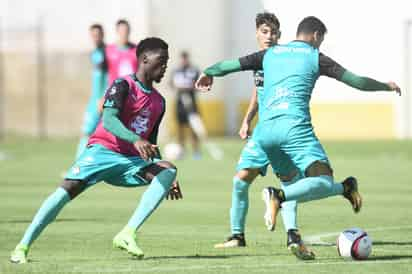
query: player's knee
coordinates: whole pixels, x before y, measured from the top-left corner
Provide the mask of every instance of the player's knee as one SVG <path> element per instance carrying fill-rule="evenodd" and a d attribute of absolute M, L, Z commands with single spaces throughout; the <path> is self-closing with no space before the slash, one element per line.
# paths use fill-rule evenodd
<path fill-rule="evenodd" d="M 70 180 L 66 179 L 61 183 L 61 187 L 67 191 L 69 195 L 71 200 L 72 200 L 77 196 L 84 190 L 86 186 L 85 183 L 79 180 Z"/>
<path fill-rule="evenodd" d="M 248 183 L 252 183 L 254 180 L 259 174 L 259 169 L 241 169 L 243 170 L 239 170 L 235 176 L 237 178 Z"/>
<path fill-rule="evenodd" d="M 276 174 L 278 178 L 279 178 L 281 182 L 290 182 L 297 176 L 298 172 L 298 170 L 294 170 L 289 173 L 290 174 L 284 175 L 278 174 L 278 173 Z"/>
<path fill-rule="evenodd" d="M 323 162 L 319 161 L 315 161 L 306 169 L 305 173 L 306 177 L 317 177 L 323 175 L 325 175 L 333 177 L 333 170 L 328 163 Z"/>
<path fill-rule="evenodd" d="M 161 161 L 156 164 L 161 167 L 163 169 L 174 169 L 172 170 L 177 171 L 177 167 L 173 164 L 171 162 L 165 161 Z"/>

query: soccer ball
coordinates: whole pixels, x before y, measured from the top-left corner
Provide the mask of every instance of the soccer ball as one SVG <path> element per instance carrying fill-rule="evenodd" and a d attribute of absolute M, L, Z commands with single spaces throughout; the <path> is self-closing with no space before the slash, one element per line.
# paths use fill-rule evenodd
<path fill-rule="evenodd" d="M 184 151 L 183 147 L 179 144 L 175 143 L 170 143 L 165 145 L 163 151 L 163 155 L 166 160 L 172 160 L 170 161 L 182 159 L 184 155 Z"/>
<path fill-rule="evenodd" d="M 359 228 L 352 228 L 344 231 L 338 236 L 337 241 L 337 246 L 338 254 L 342 257 L 347 258 L 351 258 L 357 260 L 362 260 L 367 259 L 371 252 L 372 248 L 372 241 L 366 232 Z"/>

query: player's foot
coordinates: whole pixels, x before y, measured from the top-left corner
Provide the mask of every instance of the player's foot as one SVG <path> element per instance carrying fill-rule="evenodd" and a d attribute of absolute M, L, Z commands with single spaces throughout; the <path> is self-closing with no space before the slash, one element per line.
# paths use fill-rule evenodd
<path fill-rule="evenodd" d="M 343 182 L 344 189 L 343 196 L 350 202 L 355 213 L 359 212 L 362 206 L 362 199 L 360 194 L 358 191 L 358 184 L 356 178 L 352 177 L 347 177 Z"/>
<path fill-rule="evenodd" d="M 275 230 L 277 213 L 278 213 L 280 206 L 280 200 L 278 196 L 278 190 L 272 187 L 267 187 L 263 189 L 262 194 L 262 199 L 264 202 L 266 206 L 266 210 L 264 216 L 265 223 L 268 230 L 271 231 Z"/>
<path fill-rule="evenodd" d="M 314 260 L 315 256 L 314 252 L 307 248 L 303 242 L 300 235 L 297 230 L 289 230 L 287 234 L 287 246 L 290 251 L 299 259 L 302 260 Z"/>
<path fill-rule="evenodd" d="M 141 259 L 145 256 L 144 255 L 143 251 L 139 248 L 136 242 L 136 233 L 135 231 L 131 229 L 126 227 L 114 237 L 113 242 L 113 247 L 125 250 L 135 258 L 137 259 Z"/>
<path fill-rule="evenodd" d="M 214 248 L 229 248 L 244 247 L 246 246 L 246 242 L 245 239 L 244 234 L 234 234 L 228 238 L 225 242 L 221 243 L 215 245 Z"/>
<path fill-rule="evenodd" d="M 27 256 L 29 248 L 27 248 L 29 247 L 24 245 L 18 244 L 14 250 L 13 251 L 10 258 L 10 262 L 18 264 L 23 264 L 28 262 Z"/>

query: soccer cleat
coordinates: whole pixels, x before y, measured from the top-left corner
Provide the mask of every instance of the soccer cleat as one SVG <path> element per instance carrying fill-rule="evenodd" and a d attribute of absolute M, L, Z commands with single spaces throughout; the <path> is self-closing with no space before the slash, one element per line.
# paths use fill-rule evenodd
<path fill-rule="evenodd" d="M 267 187 L 263 189 L 262 194 L 262 199 L 264 202 L 266 206 L 266 210 L 264 216 L 265 223 L 267 228 L 270 231 L 275 231 L 277 213 L 278 213 L 280 206 L 280 200 L 278 196 L 278 190 L 272 187 Z"/>
<path fill-rule="evenodd" d="M 137 259 L 141 259 L 145 256 L 144 255 L 143 251 L 139 248 L 136 242 L 136 232 L 128 228 L 125 228 L 114 237 L 113 242 L 113 247 L 125 250 L 135 258 Z"/>
<path fill-rule="evenodd" d="M 350 202 L 355 213 L 359 212 L 362 206 L 362 199 L 360 194 L 358 191 L 358 184 L 356 178 L 352 177 L 348 177 L 343 181 L 344 191 L 343 196 Z"/>
<path fill-rule="evenodd" d="M 287 246 L 288 248 L 298 259 L 303 260 L 314 260 L 315 256 L 314 252 L 307 248 L 302 240 L 300 235 L 297 230 L 289 230 L 287 233 Z"/>
<path fill-rule="evenodd" d="M 24 245 L 18 244 L 14 250 L 13 251 L 10 258 L 10 262 L 18 264 L 23 264 L 28 262 L 27 256 L 29 248 L 27 248 L 29 247 Z"/>
<path fill-rule="evenodd" d="M 228 238 L 225 242 L 214 245 L 214 248 L 218 248 L 216 249 L 223 248 L 229 248 L 244 247 L 246 246 L 246 242 L 245 239 L 244 234 L 234 234 Z"/>

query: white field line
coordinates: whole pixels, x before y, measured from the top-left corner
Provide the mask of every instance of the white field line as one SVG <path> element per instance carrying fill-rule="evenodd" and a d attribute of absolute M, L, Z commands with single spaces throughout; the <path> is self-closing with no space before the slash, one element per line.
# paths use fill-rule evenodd
<path fill-rule="evenodd" d="M 304 237 L 304 242 L 308 244 L 314 244 L 319 245 L 332 246 L 336 244 L 334 243 L 326 242 L 321 239 L 323 238 L 335 236 L 337 236 L 342 232 L 326 232 L 320 234 L 312 235 Z M 400 230 L 405 229 L 412 228 L 412 226 L 393 226 L 391 227 L 378 227 L 365 229 L 366 232 L 389 231 L 392 230 Z"/>

